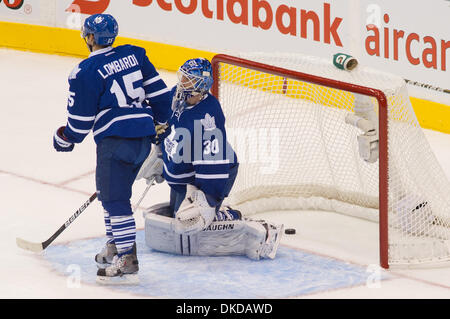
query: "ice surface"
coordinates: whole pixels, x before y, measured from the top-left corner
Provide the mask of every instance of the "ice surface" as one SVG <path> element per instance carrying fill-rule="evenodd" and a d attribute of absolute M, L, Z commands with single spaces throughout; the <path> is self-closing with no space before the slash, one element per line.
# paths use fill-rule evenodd
<path fill-rule="evenodd" d="M 258 261 L 254 261 L 242 256 L 209 257 L 189 256 L 181 256 L 158 252 L 146 247 L 143 229 L 137 233 L 137 243 L 140 266 L 139 275 L 141 283 L 137 286 L 126 286 L 110 288 L 134 294 L 151 297 L 180 298 L 237 298 L 241 299 L 256 298 L 290 298 L 339 288 L 365 285 L 367 280 L 366 267 L 347 263 L 331 258 L 317 255 L 288 247 L 281 247 L 278 252 L 277 258 L 273 260 L 267 259 Z M 79 274 L 82 283 L 95 284 L 96 265 L 92 261 L 97 251 L 104 243 L 104 238 L 96 238 L 76 241 L 67 244 L 50 246 L 45 252 L 45 258 L 51 262 L 52 266 L 58 273 L 72 277 Z M 388 275 L 383 273 L 381 280 L 388 279 Z"/>
<path fill-rule="evenodd" d="M 113 288 L 98 286 L 94 281 L 96 269 L 93 257 L 103 244 L 104 225 L 101 205 L 96 201 L 65 231 L 46 252 L 37 255 L 20 249 L 15 244 L 16 237 L 38 242 L 43 241 L 56 231 L 87 199 L 95 189 L 94 173 L 95 165 L 95 145 L 91 135 L 71 153 L 56 153 L 52 146 L 52 136 L 56 128 L 66 123 L 67 75 L 80 60 L 76 58 L 0 49 L 0 146 L 0 197 L 1 201 L 0 248 L 2 255 L 0 270 L 3 275 L 0 285 L 0 298 L 124 298 L 161 297 L 188 298 L 205 296 L 202 291 L 209 292 L 208 298 L 266 298 L 450 298 L 450 268 L 418 270 L 399 270 L 381 271 L 378 267 L 378 239 L 377 224 L 326 212 L 272 212 L 255 216 L 286 224 L 284 228 L 296 228 L 296 235 L 282 237 L 278 260 L 253 262 L 244 257 L 182 257 L 153 252 L 140 243 L 143 286 L 135 288 Z M 446 174 L 450 177 L 450 136 L 435 131 L 424 131 Z M 164 183 L 153 187 L 142 203 L 142 207 L 168 200 L 168 187 Z M 132 202 L 136 203 L 146 187 L 144 180 L 134 184 Z M 169 86 L 175 85 L 176 77 L 174 73 L 160 70 L 162 76 Z M 140 208 L 135 215 L 140 238 L 144 224 Z M 218 277 L 223 289 L 214 295 Z M 192 290 L 182 289 L 196 285 Z M 263 277 L 270 280 L 261 283 Z"/>

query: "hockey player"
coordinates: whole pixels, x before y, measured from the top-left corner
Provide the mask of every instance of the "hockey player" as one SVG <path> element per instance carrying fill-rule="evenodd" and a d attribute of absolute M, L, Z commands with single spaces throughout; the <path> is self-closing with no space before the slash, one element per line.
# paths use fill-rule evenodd
<path fill-rule="evenodd" d="M 197 239 L 204 231 L 217 229 L 211 224 L 227 222 L 231 225 L 239 225 L 238 230 L 217 241 L 208 242 L 201 250 L 209 255 L 222 254 L 246 254 L 253 259 L 264 257 L 274 258 L 283 227 L 260 221 L 243 220 L 239 211 L 222 207 L 222 202 L 230 193 L 238 171 L 237 156 L 227 141 L 224 115 L 219 102 L 209 91 L 213 83 L 212 65 L 207 59 L 199 58 L 186 61 L 178 71 L 178 84 L 172 90 L 172 115 L 168 122 L 169 128 L 162 143 L 161 151 L 157 147 L 148 158 L 138 174 L 137 179 L 144 178 L 150 183 L 154 179 L 158 182 L 166 180 L 170 187 L 170 203 L 151 208 L 152 214 L 146 214 L 146 238 L 151 237 L 147 242 L 152 248 L 173 253 L 182 253 L 196 249 L 189 244 L 189 249 L 183 249 L 178 236 Z M 248 252 L 244 242 L 251 237 Z M 217 244 L 220 250 L 206 248 Z M 250 232 L 255 236 L 246 236 Z M 195 247 L 194 241 L 188 241 Z"/>
<path fill-rule="evenodd" d="M 69 77 L 68 121 L 66 125 L 57 129 L 54 135 L 54 148 L 61 152 L 73 151 L 75 143 L 80 143 L 92 129 L 94 139 L 97 145 L 96 184 L 98 198 L 102 203 L 108 241 L 102 252 L 94 257 L 98 265 L 97 281 L 101 283 L 137 283 L 138 264 L 135 241 L 135 222 L 130 202 L 133 182 L 142 164 L 151 150 L 151 141 L 155 135 L 154 121 L 164 124 L 170 116 L 170 91 L 149 60 L 143 48 L 127 45 L 112 47 L 118 32 L 118 22 L 109 14 L 98 14 L 87 17 L 82 28 L 82 35 L 91 54 L 74 69 Z"/>
<path fill-rule="evenodd" d="M 178 225 L 181 232 L 198 232 L 211 222 L 223 200 L 229 193 L 236 177 L 238 169 L 237 157 L 226 139 L 225 118 L 220 105 L 216 98 L 208 93 L 212 85 L 212 68 L 210 62 L 205 59 L 200 58 L 188 60 L 178 71 L 179 82 L 172 90 L 172 115 L 168 123 L 169 127 L 161 144 L 161 149 L 158 156 L 164 167 L 163 177 L 171 187 L 171 201 L 170 206 L 173 212 L 177 212 Z M 190 185 L 192 192 L 191 197 L 196 200 L 188 205 L 187 189 L 186 185 Z M 145 163 L 138 178 L 143 177 L 143 173 L 151 169 Z M 186 214 L 189 223 L 182 218 Z"/>

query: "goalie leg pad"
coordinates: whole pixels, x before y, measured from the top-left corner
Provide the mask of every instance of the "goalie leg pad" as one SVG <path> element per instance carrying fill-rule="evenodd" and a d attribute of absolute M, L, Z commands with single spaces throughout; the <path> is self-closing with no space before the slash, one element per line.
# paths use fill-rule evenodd
<path fill-rule="evenodd" d="M 284 227 L 283 225 L 276 225 L 265 221 L 259 220 L 246 220 L 248 236 L 247 235 L 246 254 L 251 259 L 257 260 L 264 258 L 274 259 L 279 245 Z"/>
<path fill-rule="evenodd" d="M 247 231 L 246 222 L 241 220 L 235 220 L 233 221 L 221 221 L 213 222 L 203 231 L 199 233 L 191 239 L 192 249 L 192 254 L 200 256 L 217 256 L 240 255 L 246 255 L 247 235 Z"/>
<path fill-rule="evenodd" d="M 165 203 L 156 204 L 146 209 L 143 213 L 143 215 L 144 219 L 146 215 L 151 213 L 163 216 L 169 217 L 173 217 L 174 216 L 174 212 L 169 202 L 165 202 Z"/>
<path fill-rule="evenodd" d="M 174 218 L 149 213 L 145 215 L 145 239 L 147 246 L 155 250 L 180 255 L 211 256 L 238 255 L 245 255 L 246 237 L 247 237 L 245 222 L 240 220 L 216 222 L 211 223 L 205 230 L 192 235 L 187 235 L 175 233 Z"/>
<path fill-rule="evenodd" d="M 173 230 L 173 218 L 168 217 L 159 215 L 153 213 L 149 213 L 144 215 L 145 221 L 145 241 L 147 246 L 158 251 L 160 251 L 175 254 L 181 254 L 181 249 L 179 239 L 180 236 L 176 234 Z"/>
<path fill-rule="evenodd" d="M 191 235 L 179 234 L 174 232 L 174 220 L 175 219 L 150 213 L 145 215 L 145 238 L 147 246 L 158 251 L 181 255 L 208 256 L 216 256 L 245 255 L 251 259 L 258 260 L 261 258 L 274 258 L 278 245 L 279 241 L 268 250 L 268 241 L 273 237 L 268 235 L 270 228 L 267 222 L 248 220 L 214 221 L 202 231 Z"/>

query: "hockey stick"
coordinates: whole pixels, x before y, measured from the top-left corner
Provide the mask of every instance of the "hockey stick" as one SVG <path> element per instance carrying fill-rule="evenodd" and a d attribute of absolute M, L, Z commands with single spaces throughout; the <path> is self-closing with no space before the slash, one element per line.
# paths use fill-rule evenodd
<path fill-rule="evenodd" d="M 16 243 L 20 248 L 31 251 L 36 252 L 40 252 L 47 248 L 74 220 L 97 198 L 97 193 L 95 192 L 62 226 L 48 239 L 41 243 L 36 243 L 30 242 L 20 238 L 16 238 Z"/>
<path fill-rule="evenodd" d="M 447 89 L 439 87 L 434 86 L 430 84 L 421 83 L 419 82 L 406 79 L 404 79 L 406 83 L 410 84 L 411 85 L 423 88 L 432 90 L 443 93 L 450 94 L 450 89 Z"/>
<path fill-rule="evenodd" d="M 47 248 L 75 219 L 97 198 L 97 192 L 95 192 L 60 228 L 48 239 L 46 241 L 39 243 L 30 242 L 20 238 L 16 238 L 16 242 L 17 246 L 23 249 L 35 252 L 40 252 Z M 150 188 L 150 187 L 154 185 L 155 177 L 153 178 L 146 188 L 144 192 L 138 202 L 135 206 L 137 208 L 142 201 L 146 195 Z"/>
<path fill-rule="evenodd" d="M 147 186 L 137 203 L 134 206 L 135 209 L 138 209 L 140 204 L 146 195 L 149 190 L 152 185 L 153 187 L 156 177 L 154 175 L 150 181 L 147 181 Z M 158 141 L 155 143 L 156 147 L 151 149 L 151 154 L 159 147 L 160 142 Z M 144 163 L 143 165 L 147 165 L 145 164 L 150 157 L 152 155 L 149 155 L 147 159 Z"/>
<path fill-rule="evenodd" d="M 141 196 L 141 197 L 135 205 L 135 208 L 138 209 L 140 204 L 146 195 L 150 188 L 150 187 L 154 185 L 155 177 L 153 177 L 151 181 L 148 184 L 146 188 Z"/>

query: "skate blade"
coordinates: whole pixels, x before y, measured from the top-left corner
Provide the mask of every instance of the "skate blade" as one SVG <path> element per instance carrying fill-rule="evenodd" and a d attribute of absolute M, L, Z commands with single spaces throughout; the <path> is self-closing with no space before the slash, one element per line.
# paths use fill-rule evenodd
<path fill-rule="evenodd" d="M 97 276 L 96 281 L 98 284 L 105 285 L 138 285 L 139 283 L 139 279 L 138 274 L 127 274 L 125 275 L 113 277 L 101 276 Z"/>
<path fill-rule="evenodd" d="M 281 227 L 278 233 L 277 234 L 277 238 L 275 243 L 272 250 L 269 255 L 268 253 L 268 258 L 273 259 L 275 258 L 278 247 L 280 243 L 284 228 L 284 225 L 281 225 Z"/>

